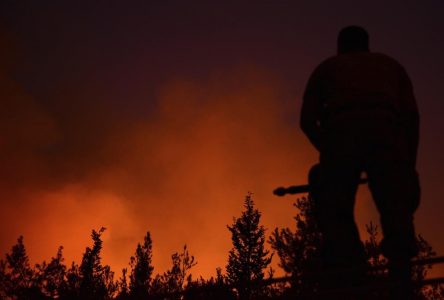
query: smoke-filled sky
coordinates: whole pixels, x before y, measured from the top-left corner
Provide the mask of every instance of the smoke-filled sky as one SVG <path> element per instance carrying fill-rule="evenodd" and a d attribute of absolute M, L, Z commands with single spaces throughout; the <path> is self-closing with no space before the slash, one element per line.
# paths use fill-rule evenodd
<path fill-rule="evenodd" d="M 442 195 L 444 159 L 444 109 L 442 87 L 444 76 L 444 2 L 439 0 L 413 1 L 300 1 L 256 1 L 252 2 L 208 1 L 6 1 L 0 3 L 0 254 L 6 253 L 20 235 L 24 235 L 31 261 L 39 262 L 54 255 L 59 245 L 63 245 L 67 261 L 79 260 L 86 246 L 91 244 L 89 236 L 92 229 L 104 226 L 104 260 L 117 272 L 128 265 L 129 258 L 148 230 L 153 236 L 155 272 L 164 272 L 169 266 L 171 253 L 180 250 L 185 243 L 198 262 L 194 274 L 207 277 L 215 274 L 215 267 L 225 267 L 231 240 L 226 226 L 241 212 L 245 195 L 251 191 L 269 234 L 275 227 L 294 226 L 292 217 L 297 213 L 291 204 L 294 198 L 275 198 L 271 192 L 277 186 L 305 183 L 307 170 L 317 161 L 317 154 L 298 128 L 301 98 L 307 79 L 314 67 L 324 59 L 335 54 L 337 33 L 342 27 L 354 24 L 364 26 L 370 33 L 371 49 L 391 55 L 403 64 L 412 78 L 421 115 L 421 138 L 418 163 L 422 187 L 422 202 L 416 216 L 417 229 L 439 253 L 444 253 L 444 204 Z M 360 229 L 378 218 L 367 188 L 360 189 L 356 211 Z"/>

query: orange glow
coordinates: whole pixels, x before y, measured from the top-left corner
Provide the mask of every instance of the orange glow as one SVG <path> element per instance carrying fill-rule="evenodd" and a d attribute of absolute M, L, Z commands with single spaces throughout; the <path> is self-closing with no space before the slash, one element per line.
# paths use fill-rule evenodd
<path fill-rule="evenodd" d="M 119 119 L 104 119 L 101 106 L 85 108 L 90 112 L 80 120 L 71 115 L 73 121 L 89 124 L 108 123 L 101 135 L 83 125 L 69 124 L 80 143 L 53 157 L 45 154 L 66 137 L 61 125 L 48 113 L 36 106 L 33 100 L 12 81 L 2 80 L 2 92 L 13 96 L 9 104 L 14 117 L 13 123 L 7 124 L 7 118 L 0 118 L 5 124 L 2 128 L 2 144 L 15 147 L 12 151 L 3 146 L 2 154 L 3 176 L 2 197 L 15 200 L 1 202 L 0 218 L 2 219 L 0 253 L 6 253 L 22 233 L 32 262 L 40 262 L 54 255 L 59 245 L 63 245 L 67 264 L 73 260 L 78 262 L 86 246 L 91 245 L 90 236 L 91 229 L 105 227 L 103 260 L 119 275 L 122 268 L 127 266 L 137 244 L 148 230 L 152 233 L 155 271 L 161 273 L 169 267 L 171 254 L 187 244 L 198 262 L 193 274 L 208 277 L 214 275 L 216 267 L 225 267 L 231 242 L 226 226 L 240 213 L 245 195 L 249 191 L 253 192 L 253 198 L 262 214 L 262 222 L 270 231 L 276 227 L 294 227 L 292 199 L 275 198 L 271 192 L 277 186 L 306 182 L 306 173 L 318 157 L 294 122 L 289 126 L 288 119 L 297 119 L 301 100 L 295 98 L 285 106 L 281 100 L 283 88 L 277 76 L 253 66 L 244 66 L 214 74 L 204 82 L 181 79 L 172 80 L 159 89 L 156 114 L 143 120 Z M 378 221 L 368 193 L 363 189 L 356 209 L 361 229 L 366 221 Z M 13 132 L 3 129 L 14 124 Z"/>

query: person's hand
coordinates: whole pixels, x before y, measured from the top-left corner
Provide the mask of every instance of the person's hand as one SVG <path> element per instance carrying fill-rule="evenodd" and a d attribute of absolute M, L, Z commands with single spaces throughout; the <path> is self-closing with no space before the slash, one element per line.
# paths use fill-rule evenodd
<path fill-rule="evenodd" d="M 285 196 L 286 194 L 286 188 L 282 187 L 278 187 L 280 188 L 275 189 L 273 192 L 274 195 L 279 196 Z"/>

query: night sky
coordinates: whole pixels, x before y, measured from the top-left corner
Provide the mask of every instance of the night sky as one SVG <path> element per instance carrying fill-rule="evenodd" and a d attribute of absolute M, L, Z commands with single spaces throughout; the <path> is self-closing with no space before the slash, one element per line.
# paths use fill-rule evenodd
<path fill-rule="evenodd" d="M 181 249 L 185 242 L 198 261 L 195 272 L 207 277 L 215 274 L 215 267 L 225 267 L 231 241 L 226 225 L 239 215 L 247 192 L 251 191 L 269 234 L 275 227 L 294 226 L 292 198 L 275 198 L 271 192 L 277 186 L 305 183 L 307 170 L 317 161 L 317 154 L 298 127 L 302 93 L 310 72 L 324 59 L 335 54 L 337 32 L 346 25 L 361 25 L 369 31 L 371 50 L 388 54 L 403 64 L 412 79 L 421 116 L 421 133 L 418 166 L 422 188 L 422 203 L 416 215 L 417 230 L 439 253 L 444 254 L 444 196 L 443 86 L 444 82 L 444 2 L 440 0 L 412 1 L 252 1 L 248 4 L 237 1 L 22 1 L 2 0 L 0 7 L 0 251 L 2 258 L 22 233 L 32 262 L 48 260 L 62 244 L 68 262 L 80 259 L 85 247 L 91 244 L 90 231 L 104 226 L 104 260 L 117 272 L 126 265 L 147 230 L 153 236 L 155 272 L 163 272 L 170 265 L 170 254 Z M 364 231 L 364 224 L 379 219 L 366 186 L 359 191 L 356 213 L 360 229 Z"/>

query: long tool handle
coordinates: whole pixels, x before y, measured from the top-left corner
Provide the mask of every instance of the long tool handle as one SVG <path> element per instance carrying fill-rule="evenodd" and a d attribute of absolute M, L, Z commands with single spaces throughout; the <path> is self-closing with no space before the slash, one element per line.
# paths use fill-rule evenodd
<path fill-rule="evenodd" d="M 273 194 L 277 196 L 284 196 L 290 194 L 290 195 L 297 194 L 305 193 L 309 193 L 311 189 L 310 185 L 306 184 L 306 185 L 293 186 L 287 187 L 280 187 L 274 190 Z M 359 184 L 364 184 L 368 182 L 367 178 L 362 178 L 359 180 Z"/>

